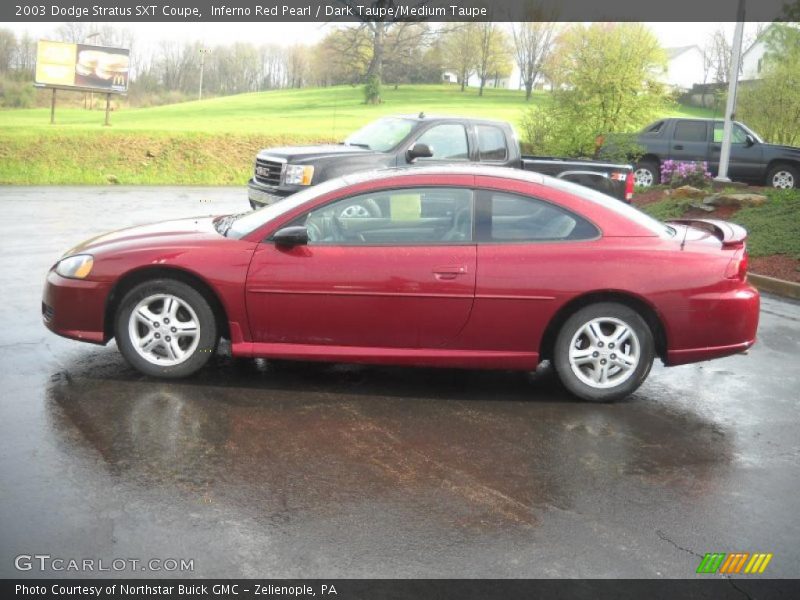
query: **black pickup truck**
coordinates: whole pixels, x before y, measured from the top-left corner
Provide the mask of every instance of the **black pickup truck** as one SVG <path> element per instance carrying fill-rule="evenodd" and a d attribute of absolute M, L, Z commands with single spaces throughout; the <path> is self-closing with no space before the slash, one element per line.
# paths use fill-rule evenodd
<path fill-rule="evenodd" d="M 638 135 L 637 142 L 645 151 L 635 168 L 635 185 L 649 186 L 660 182 L 660 166 L 665 160 L 707 162 L 709 170 L 715 176 L 718 171 L 723 129 L 723 120 L 705 119 L 666 118 L 652 123 Z M 735 181 L 782 188 L 792 188 L 800 186 L 800 148 L 765 143 L 758 135 L 742 123 L 734 121 L 728 176 Z"/>
<path fill-rule="evenodd" d="M 449 117 L 432 117 L 421 114 L 385 117 L 371 123 L 351 135 L 341 144 L 302 147 L 269 148 L 259 152 L 256 159 L 254 177 L 248 182 L 248 198 L 253 208 L 273 203 L 307 186 L 350 173 L 381 168 L 440 163 L 455 164 L 469 162 L 529 170 L 575 182 L 629 202 L 633 193 L 633 168 L 629 165 L 596 161 L 522 156 L 514 130 L 508 123 L 471 118 Z"/>

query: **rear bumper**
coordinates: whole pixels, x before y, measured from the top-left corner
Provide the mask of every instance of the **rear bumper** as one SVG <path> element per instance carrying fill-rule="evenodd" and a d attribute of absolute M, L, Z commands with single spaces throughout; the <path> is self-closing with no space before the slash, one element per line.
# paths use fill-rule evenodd
<path fill-rule="evenodd" d="M 42 299 L 42 319 L 46 327 L 60 336 L 93 343 L 104 344 L 108 341 L 104 331 L 105 307 L 110 287 L 108 283 L 63 278 L 51 270 L 47 276 Z"/>
<path fill-rule="evenodd" d="M 291 191 L 286 191 L 279 188 L 265 185 L 251 178 L 248 183 L 248 199 L 252 208 L 255 209 L 272 204 L 283 199 L 292 193 Z"/>
<path fill-rule="evenodd" d="M 672 324 L 671 330 L 685 332 L 670 338 L 665 364 L 672 366 L 713 359 L 740 353 L 748 349 L 755 343 L 759 319 L 760 299 L 758 291 L 747 283 L 743 283 L 735 289 L 721 293 L 704 295 L 694 300 L 695 306 L 684 312 Z"/>

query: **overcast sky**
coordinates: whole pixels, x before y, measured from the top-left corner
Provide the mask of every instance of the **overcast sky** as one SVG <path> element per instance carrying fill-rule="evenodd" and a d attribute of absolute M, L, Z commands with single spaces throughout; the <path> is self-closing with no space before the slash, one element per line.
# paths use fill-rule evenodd
<path fill-rule="evenodd" d="M 175 39 L 181 41 L 200 41 L 210 46 L 241 41 L 259 44 L 268 42 L 283 45 L 290 45 L 296 43 L 314 43 L 324 36 L 329 26 L 323 23 L 210 23 L 119 23 L 117 26 L 133 30 L 138 43 L 145 45 L 155 44 L 164 39 Z M 734 23 L 647 23 L 657 36 L 664 47 L 671 47 L 695 44 L 703 46 L 709 33 L 721 26 L 725 28 L 729 38 L 732 37 Z M 18 23 L 2 25 L 20 33 L 26 30 L 34 37 L 53 39 L 57 23 Z M 756 24 L 748 23 L 745 30 L 745 39 L 748 35 L 748 31 L 755 31 Z"/>

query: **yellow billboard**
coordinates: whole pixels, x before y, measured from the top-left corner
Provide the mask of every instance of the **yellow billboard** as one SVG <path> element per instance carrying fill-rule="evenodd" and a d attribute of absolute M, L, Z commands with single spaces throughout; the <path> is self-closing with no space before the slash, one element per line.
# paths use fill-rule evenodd
<path fill-rule="evenodd" d="M 36 84 L 54 87 L 71 87 L 94 90 L 102 92 L 123 93 L 127 91 L 130 59 L 129 50 L 117 48 L 40 40 L 37 47 L 37 56 L 35 80 Z"/>

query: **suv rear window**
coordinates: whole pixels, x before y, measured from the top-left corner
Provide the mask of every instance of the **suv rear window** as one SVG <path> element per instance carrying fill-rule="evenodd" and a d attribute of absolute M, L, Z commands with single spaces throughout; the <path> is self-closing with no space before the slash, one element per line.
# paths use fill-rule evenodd
<path fill-rule="evenodd" d="M 674 138 L 675 140 L 684 141 L 703 142 L 707 140 L 707 124 L 702 121 L 678 121 L 675 127 Z"/>

